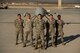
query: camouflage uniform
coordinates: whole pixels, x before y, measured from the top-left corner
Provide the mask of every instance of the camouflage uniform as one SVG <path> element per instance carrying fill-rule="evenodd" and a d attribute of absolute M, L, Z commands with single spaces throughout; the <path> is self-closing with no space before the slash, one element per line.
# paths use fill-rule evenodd
<path fill-rule="evenodd" d="M 35 19 L 34 23 L 35 29 L 35 33 L 36 31 L 35 36 L 35 48 L 39 47 L 38 46 L 38 37 L 40 37 L 42 42 L 41 43 L 41 44 L 44 49 L 44 33 L 45 23 L 43 19 L 39 20 L 37 19 L 39 18 Z"/>
<path fill-rule="evenodd" d="M 24 20 L 22 18 L 19 22 L 18 19 L 16 19 L 15 22 L 16 34 L 16 45 L 18 43 L 19 35 L 21 36 L 22 42 L 24 42 L 23 31 L 24 25 L 23 27 Z"/>
<path fill-rule="evenodd" d="M 32 46 L 33 42 L 33 22 L 30 20 L 31 21 L 25 20 L 25 37 L 26 35 L 25 40 L 25 45 L 26 47 L 26 42 L 28 38 L 29 35 L 31 44 Z"/>
<path fill-rule="evenodd" d="M 62 44 L 64 44 L 63 41 L 64 43 L 63 34 L 64 36 L 63 28 L 64 22 L 61 20 L 57 20 L 58 26 L 58 33 L 61 37 Z"/>
<path fill-rule="evenodd" d="M 52 46 L 55 46 L 55 32 L 56 34 L 55 27 L 55 19 L 52 19 L 52 21 L 49 20 L 48 23 L 49 21 L 49 34 L 51 37 L 52 42 Z"/>

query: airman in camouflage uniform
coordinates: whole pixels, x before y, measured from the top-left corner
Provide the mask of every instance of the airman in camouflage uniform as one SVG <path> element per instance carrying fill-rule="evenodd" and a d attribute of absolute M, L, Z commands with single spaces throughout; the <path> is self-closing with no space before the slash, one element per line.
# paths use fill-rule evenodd
<path fill-rule="evenodd" d="M 40 37 L 42 42 L 41 41 L 41 46 L 44 50 L 44 33 L 45 23 L 43 19 L 41 18 L 43 18 L 41 14 L 39 14 L 37 18 L 36 18 L 34 22 L 35 32 L 36 32 L 35 35 L 35 49 L 39 48 L 38 47 L 38 37 Z"/>
<path fill-rule="evenodd" d="M 64 46 L 64 42 L 63 35 L 64 35 L 63 28 L 64 23 L 62 19 L 61 21 L 61 15 L 59 15 L 57 16 L 58 20 L 57 19 L 58 27 L 58 35 L 62 36 L 61 37 L 62 46 L 63 44 Z"/>
<path fill-rule="evenodd" d="M 18 19 L 15 20 L 15 24 L 16 32 L 16 46 L 18 44 L 19 34 L 21 36 L 22 42 L 24 42 L 23 31 L 24 26 L 23 25 L 24 21 L 25 20 L 21 19 L 21 14 L 16 15 L 18 16 Z"/>
<path fill-rule="evenodd" d="M 55 46 L 55 32 L 56 34 L 55 27 L 55 19 L 54 19 L 52 14 L 50 14 L 49 17 L 49 22 L 48 20 L 49 26 L 49 34 L 51 37 L 52 42 L 52 46 Z"/>
<path fill-rule="evenodd" d="M 33 23 L 31 19 L 31 16 L 28 12 L 26 15 L 25 25 L 24 23 L 25 28 L 24 26 L 25 34 L 26 37 L 25 38 L 24 47 L 26 47 L 26 42 L 29 40 L 27 40 L 29 35 L 30 38 L 31 46 L 33 46 Z"/>

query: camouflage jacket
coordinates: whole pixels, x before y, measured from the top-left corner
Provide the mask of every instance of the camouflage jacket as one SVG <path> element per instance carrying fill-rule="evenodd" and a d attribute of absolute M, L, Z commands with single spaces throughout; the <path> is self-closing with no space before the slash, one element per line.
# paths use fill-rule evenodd
<path fill-rule="evenodd" d="M 19 30 L 24 28 L 23 23 L 24 25 L 24 20 L 22 18 L 19 22 L 18 19 L 16 19 L 14 23 L 16 28 Z"/>
<path fill-rule="evenodd" d="M 55 23 L 56 25 L 55 20 L 54 18 L 52 21 L 48 20 L 49 26 L 49 32 L 54 32 L 55 34 Z"/>
<path fill-rule="evenodd" d="M 57 20 L 58 26 L 58 31 L 63 31 L 63 27 L 64 23 L 63 20 Z"/>
<path fill-rule="evenodd" d="M 45 28 L 45 22 L 42 18 L 41 20 L 35 19 L 34 24 L 35 30 L 38 32 L 43 31 Z"/>
<path fill-rule="evenodd" d="M 30 19 L 30 21 L 25 20 L 24 24 L 25 22 L 24 27 L 26 31 L 32 31 L 33 27 L 33 23 Z"/>

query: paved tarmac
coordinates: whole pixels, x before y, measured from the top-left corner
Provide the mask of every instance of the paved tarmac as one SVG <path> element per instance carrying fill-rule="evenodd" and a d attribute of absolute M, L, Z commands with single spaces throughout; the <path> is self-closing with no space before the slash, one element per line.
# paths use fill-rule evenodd
<path fill-rule="evenodd" d="M 42 50 L 40 49 L 34 50 L 34 48 L 30 46 L 30 45 L 24 48 L 23 47 L 22 43 L 18 44 L 20 45 L 15 45 L 15 39 L 16 35 L 15 34 L 15 30 L 14 23 L 13 23 L 16 18 L 17 18 L 17 14 L 20 13 L 22 14 L 22 17 L 24 20 L 23 15 L 25 12 L 30 12 L 32 15 L 33 17 L 34 13 L 34 9 L 5 9 L 7 10 L 3 9 L 0 9 L 0 53 L 80 53 L 80 24 L 67 24 L 69 25 L 65 24 L 64 27 L 64 38 L 66 43 L 67 44 L 63 46 L 63 45 L 60 44 L 62 43 L 58 44 L 59 45 L 55 48 L 56 47 L 51 47 L 51 46 L 46 49 L 47 50 Z M 66 9 L 58 10 L 52 9 L 51 12 L 54 16 L 56 19 L 57 15 L 57 14 L 61 14 L 62 15 L 62 19 L 66 22 L 75 22 L 73 23 L 77 22 L 75 23 L 80 23 L 80 9 Z"/>

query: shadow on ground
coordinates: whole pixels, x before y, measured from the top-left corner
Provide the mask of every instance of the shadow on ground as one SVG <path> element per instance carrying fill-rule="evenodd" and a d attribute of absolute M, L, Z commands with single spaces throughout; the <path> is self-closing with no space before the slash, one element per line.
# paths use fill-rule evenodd
<path fill-rule="evenodd" d="M 79 36 L 80 38 L 80 34 L 76 34 L 78 35 L 72 35 L 65 37 L 64 36 L 64 40 L 65 44 L 66 44 L 78 38 Z M 59 38 L 57 41 L 58 46 L 60 43 L 61 45 L 61 40 Z"/>

